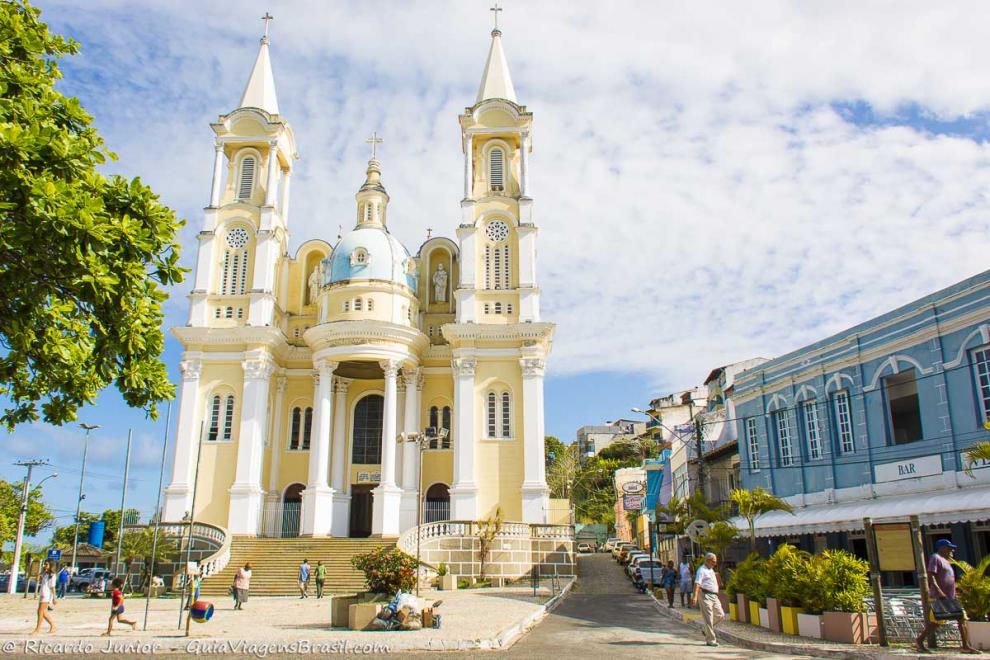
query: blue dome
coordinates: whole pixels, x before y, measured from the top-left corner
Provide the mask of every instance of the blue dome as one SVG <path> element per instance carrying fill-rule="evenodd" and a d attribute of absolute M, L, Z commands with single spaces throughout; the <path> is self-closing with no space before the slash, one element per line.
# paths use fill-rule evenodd
<path fill-rule="evenodd" d="M 359 227 L 346 234 L 338 243 L 330 256 L 324 260 L 324 286 L 349 281 L 382 280 L 404 285 L 415 291 L 417 278 L 409 253 L 401 243 L 384 229 L 377 227 Z"/>

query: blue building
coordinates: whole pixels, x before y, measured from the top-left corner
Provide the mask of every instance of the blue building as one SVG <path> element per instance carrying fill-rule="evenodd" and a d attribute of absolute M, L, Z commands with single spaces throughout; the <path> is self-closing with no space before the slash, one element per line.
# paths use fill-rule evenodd
<path fill-rule="evenodd" d="M 764 548 L 785 540 L 811 550 L 842 546 L 864 556 L 863 518 L 896 522 L 917 514 L 923 526 L 928 551 L 937 538 L 950 538 L 961 547 L 956 556 L 971 561 L 990 552 L 990 464 L 976 465 L 967 473 L 963 452 L 977 442 L 990 439 L 983 425 L 990 415 L 990 270 L 859 325 L 738 374 L 733 389 L 741 469 L 740 480 L 743 488 L 763 487 L 793 504 L 796 515 L 774 512 L 757 519 L 757 535 L 771 541 Z"/>

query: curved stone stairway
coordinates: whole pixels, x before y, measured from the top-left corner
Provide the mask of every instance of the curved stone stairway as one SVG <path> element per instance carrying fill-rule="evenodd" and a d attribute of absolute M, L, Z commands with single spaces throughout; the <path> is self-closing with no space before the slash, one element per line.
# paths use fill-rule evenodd
<path fill-rule="evenodd" d="M 393 547 L 396 541 L 368 538 L 261 538 L 236 535 L 232 540 L 230 559 L 226 567 L 219 573 L 204 579 L 201 589 L 202 596 L 226 596 L 237 570 L 249 560 L 252 565 L 250 596 L 285 596 L 298 595 L 297 578 L 299 565 L 304 558 L 311 564 L 310 596 L 315 595 L 315 567 L 319 559 L 327 566 L 326 589 L 328 593 L 355 593 L 366 589 L 365 576 L 351 565 L 351 556 L 367 552 L 377 546 Z"/>

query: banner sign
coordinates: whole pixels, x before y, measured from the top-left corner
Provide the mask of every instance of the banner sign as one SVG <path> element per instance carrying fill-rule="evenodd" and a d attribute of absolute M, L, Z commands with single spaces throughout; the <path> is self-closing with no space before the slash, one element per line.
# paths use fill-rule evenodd
<path fill-rule="evenodd" d="M 915 571 L 914 554 L 909 523 L 874 523 L 874 529 L 880 571 Z"/>
<path fill-rule="evenodd" d="M 623 497 L 623 506 L 624 510 L 641 510 L 642 508 L 643 496 L 634 494 L 625 494 Z"/>

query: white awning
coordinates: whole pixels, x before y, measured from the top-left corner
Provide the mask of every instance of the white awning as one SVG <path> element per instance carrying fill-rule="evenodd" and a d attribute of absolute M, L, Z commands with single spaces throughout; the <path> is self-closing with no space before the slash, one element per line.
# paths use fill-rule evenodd
<path fill-rule="evenodd" d="M 793 514 L 777 511 L 765 514 L 755 520 L 756 536 L 766 537 L 862 530 L 864 518 L 870 517 L 876 522 L 907 521 L 911 515 L 918 515 L 922 525 L 943 524 L 990 520 L 990 487 L 971 488 L 919 493 L 796 508 Z M 746 520 L 739 516 L 730 521 L 747 534 L 749 529 Z"/>

